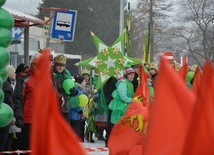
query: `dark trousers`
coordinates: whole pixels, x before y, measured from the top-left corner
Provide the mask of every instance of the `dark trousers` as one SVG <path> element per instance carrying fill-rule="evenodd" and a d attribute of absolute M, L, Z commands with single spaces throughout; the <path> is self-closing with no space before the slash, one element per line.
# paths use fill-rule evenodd
<path fill-rule="evenodd" d="M 65 118 L 66 122 L 68 122 L 69 125 L 70 123 L 70 118 L 69 113 L 62 113 L 63 117 Z"/>
<path fill-rule="evenodd" d="M 70 120 L 70 123 L 72 128 L 78 136 L 80 139 L 80 141 L 84 142 L 84 131 L 85 121 L 83 120 Z"/>
<path fill-rule="evenodd" d="M 21 150 L 29 150 L 30 148 L 30 136 L 31 124 L 27 123 L 25 123 L 23 128 L 22 128 L 20 133 L 17 133 L 17 139 L 18 149 Z"/>
<path fill-rule="evenodd" d="M 105 145 L 107 148 L 108 141 L 111 131 L 114 126 L 115 125 L 111 123 L 111 116 L 112 110 L 109 109 L 108 112 L 107 122 L 106 135 Z"/>
<path fill-rule="evenodd" d="M 9 125 L 8 125 L 4 127 L 1 127 L 0 130 L 0 151 L 5 151 L 8 139 L 9 131 Z"/>

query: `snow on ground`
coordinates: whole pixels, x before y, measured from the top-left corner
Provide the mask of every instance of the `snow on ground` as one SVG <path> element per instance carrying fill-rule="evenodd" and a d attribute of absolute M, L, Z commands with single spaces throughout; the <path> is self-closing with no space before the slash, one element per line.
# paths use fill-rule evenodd
<path fill-rule="evenodd" d="M 95 137 L 92 138 L 95 140 L 95 143 L 91 143 L 87 142 L 86 141 L 82 143 L 82 144 L 86 151 L 88 155 L 108 155 L 109 153 L 108 149 L 109 148 L 105 147 L 105 142 L 103 141 L 97 140 L 97 138 Z"/>

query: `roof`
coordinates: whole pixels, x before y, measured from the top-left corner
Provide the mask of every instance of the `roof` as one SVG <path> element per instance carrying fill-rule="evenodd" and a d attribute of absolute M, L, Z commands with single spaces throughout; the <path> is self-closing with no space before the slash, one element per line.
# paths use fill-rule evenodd
<path fill-rule="evenodd" d="M 44 21 L 38 18 L 28 14 L 24 13 L 20 11 L 16 10 L 6 7 L 3 6 L 2 8 L 3 8 L 9 12 L 13 16 L 14 20 L 14 26 L 21 27 L 27 27 L 39 25 L 44 25 L 45 23 Z"/>

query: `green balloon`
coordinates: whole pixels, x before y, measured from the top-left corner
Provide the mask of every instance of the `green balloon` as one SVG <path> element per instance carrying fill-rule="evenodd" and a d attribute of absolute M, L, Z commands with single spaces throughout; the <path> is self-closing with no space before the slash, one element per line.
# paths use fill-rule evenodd
<path fill-rule="evenodd" d="M 0 28 L 0 46 L 5 47 L 5 48 L 9 46 L 11 44 L 12 38 L 11 32 L 7 29 L 3 28 Z"/>
<path fill-rule="evenodd" d="M 14 114 L 12 108 L 8 105 L 4 103 L 3 102 L 0 106 L 0 127 L 3 127 L 8 125 L 12 121 Z"/>
<path fill-rule="evenodd" d="M 7 50 L 6 48 L 0 47 L 0 59 L 1 57 L 0 62 L 0 70 L 4 68 L 9 64 L 10 58 L 10 54 Z M 0 41 L 1 43 L 1 39 Z"/>
<path fill-rule="evenodd" d="M 186 78 L 188 82 L 192 82 L 191 81 L 193 78 L 195 73 L 191 71 L 189 73 L 188 71 Z"/>
<path fill-rule="evenodd" d="M 0 89 L 0 103 L 2 103 L 4 99 L 4 93 L 2 89 Z"/>
<path fill-rule="evenodd" d="M 8 71 L 6 67 L 0 70 L 0 76 L 3 82 L 5 82 L 7 80 L 8 76 Z"/>
<path fill-rule="evenodd" d="M 0 7 L 1 7 L 5 4 L 6 0 L 0 0 Z"/>
<path fill-rule="evenodd" d="M 70 106 L 70 108 L 73 108 L 78 107 L 80 100 L 79 102 L 79 97 L 77 94 L 76 96 L 75 96 L 70 97 L 69 95 L 68 99 Z"/>
<path fill-rule="evenodd" d="M 62 84 L 62 88 L 64 89 L 66 94 L 70 95 L 70 91 L 69 90 L 75 86 L 75 84 L 73 80 L 71 79 L 67 79 L 65 80 L 64 80 Z"/>
<path fill-rule="evenodd" d="M 6 10 L 2 8 L 0 8 L 0 27 L 3 28 L 10 30 L 14 27 L 14 19 L 10 13 Z"/>

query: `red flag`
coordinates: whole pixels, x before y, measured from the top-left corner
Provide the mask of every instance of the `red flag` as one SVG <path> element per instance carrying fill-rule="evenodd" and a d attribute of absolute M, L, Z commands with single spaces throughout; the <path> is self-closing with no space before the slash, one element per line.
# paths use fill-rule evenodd
<path fill-rule="evenodd" d="M 186 63 L 179 69 L 178 74 L 182 79 L 186 84 L 186 77 L 188 70 L 188 64 Z"/>
<path fill-rule="evenodd" d="M 148 107 L 150 103 L 150 97 L 148 88 L 147 81 L 148 75 L 152 76 L 150 74 L 145 72 L 141 64 L 140 66 L 140 83 L 137 88 L 134 95 L 133 100 L 135 100 L 136 96 L 137 98 L 141 97 L 142 97 L 143 103 L 145 105 Z M 137 100 L 139 99 L 136 99 L 136 101 Z"/>
<path fill-rule="evenodd" d="M 51 77 L 50 66 L 49 55 L 45 52 L 38 61 L 36 68 L 36 79 L 37 83 L 35 93 L 36 97 L 34 103 L 33 119 L 31 137 L 31 143 L 32 155 L 70 155 L 72 154 L 85 155 L 85 151 L 80 144 L 75 134 L 63 118 L 60 113 L 56 94 L 55 89 L 52 84 Z"/>
<path fill-rule="evenodd" d="M 119 121 L 114 127 L 112 131 L 109 139 L 108 146 L 110 150 L 110 154 L 115 154 L 119 155 L 130 154 L 128 155 L 135 154 L 142 154 L 143 144 L 144 139 L 146 132 L 149 114 L 150 104 L 150 97 L 147 82 L 147 78 L 152 76 L 150 74 L 145 72 L 144 68 L 140 64 L 140 83 L 137 88 L 132 102 L 129 106 L 126 113 Z M 139 125 L 141 127 L 141 131 L 136 131 L 136 129 Z M 132 121 L 134 121 L 135 125 L 131 125 Z M 124 139 L 123 143 L 120 143 L 121 139 Z M 132 135 L 131 137 L 128 135 Z"/>
<path fill-rule="evenodd" d="M 201 81 L 202 76 L 201 71 L 199 66 L 197 66 L 196 69 L 194 77 L 192 89 L 195 94 L 197 94 L 197 92 L 198 92 Z"/>
<path fill-rule="evenodd" d="M 134 146 L 144 139 L 145 135 L 144 132 L 145 122 L 147 122 L 149 115 L 149 110 L 145 107 L 139 102 L 134 102 L 129 105 L 129 106 L 126 113 L 125 114 L 115 125 L 112 130 L 108 141 L 108 146 L 110 154 L 111 155 L 124 155 L 129 154 L 129 153 Z M 140 154 L 139 153 L 135 151 L 136 154 Z M 143 150 L 138 150 L 141 151 Z"/>
<path fill-rule="evenodd" d="M 213 95 L 214 89 L 214 72 L 210 61 L 207 61 L 204 68 L 202 79 L 201 78 L 201 83 L 196 95 L 197 95 L 196 106 L 194 110 L 194 114 L 193 114 L 190 128 L 186 139 L 185 148 L 183 154 L 192 155 L 214 155 L 214 99 Z"/>
<path fill-rule="evenodd" d="M 155 89 L 154 105 L 150 115 L 149 126 L 147 131 L 147 135 L 145 139 L 144 151 L 144 155 L 181 155 L 187 132 L 188 126 L 190 122 L 190 118 L 191 118 L 195 100 L 194 94 L 187 88 L 185 84 L 172 69 L 170 69 L 165 59 L 162 57 L 158 76 L 156 80 L 155 87 L 154 91 Z"/>

